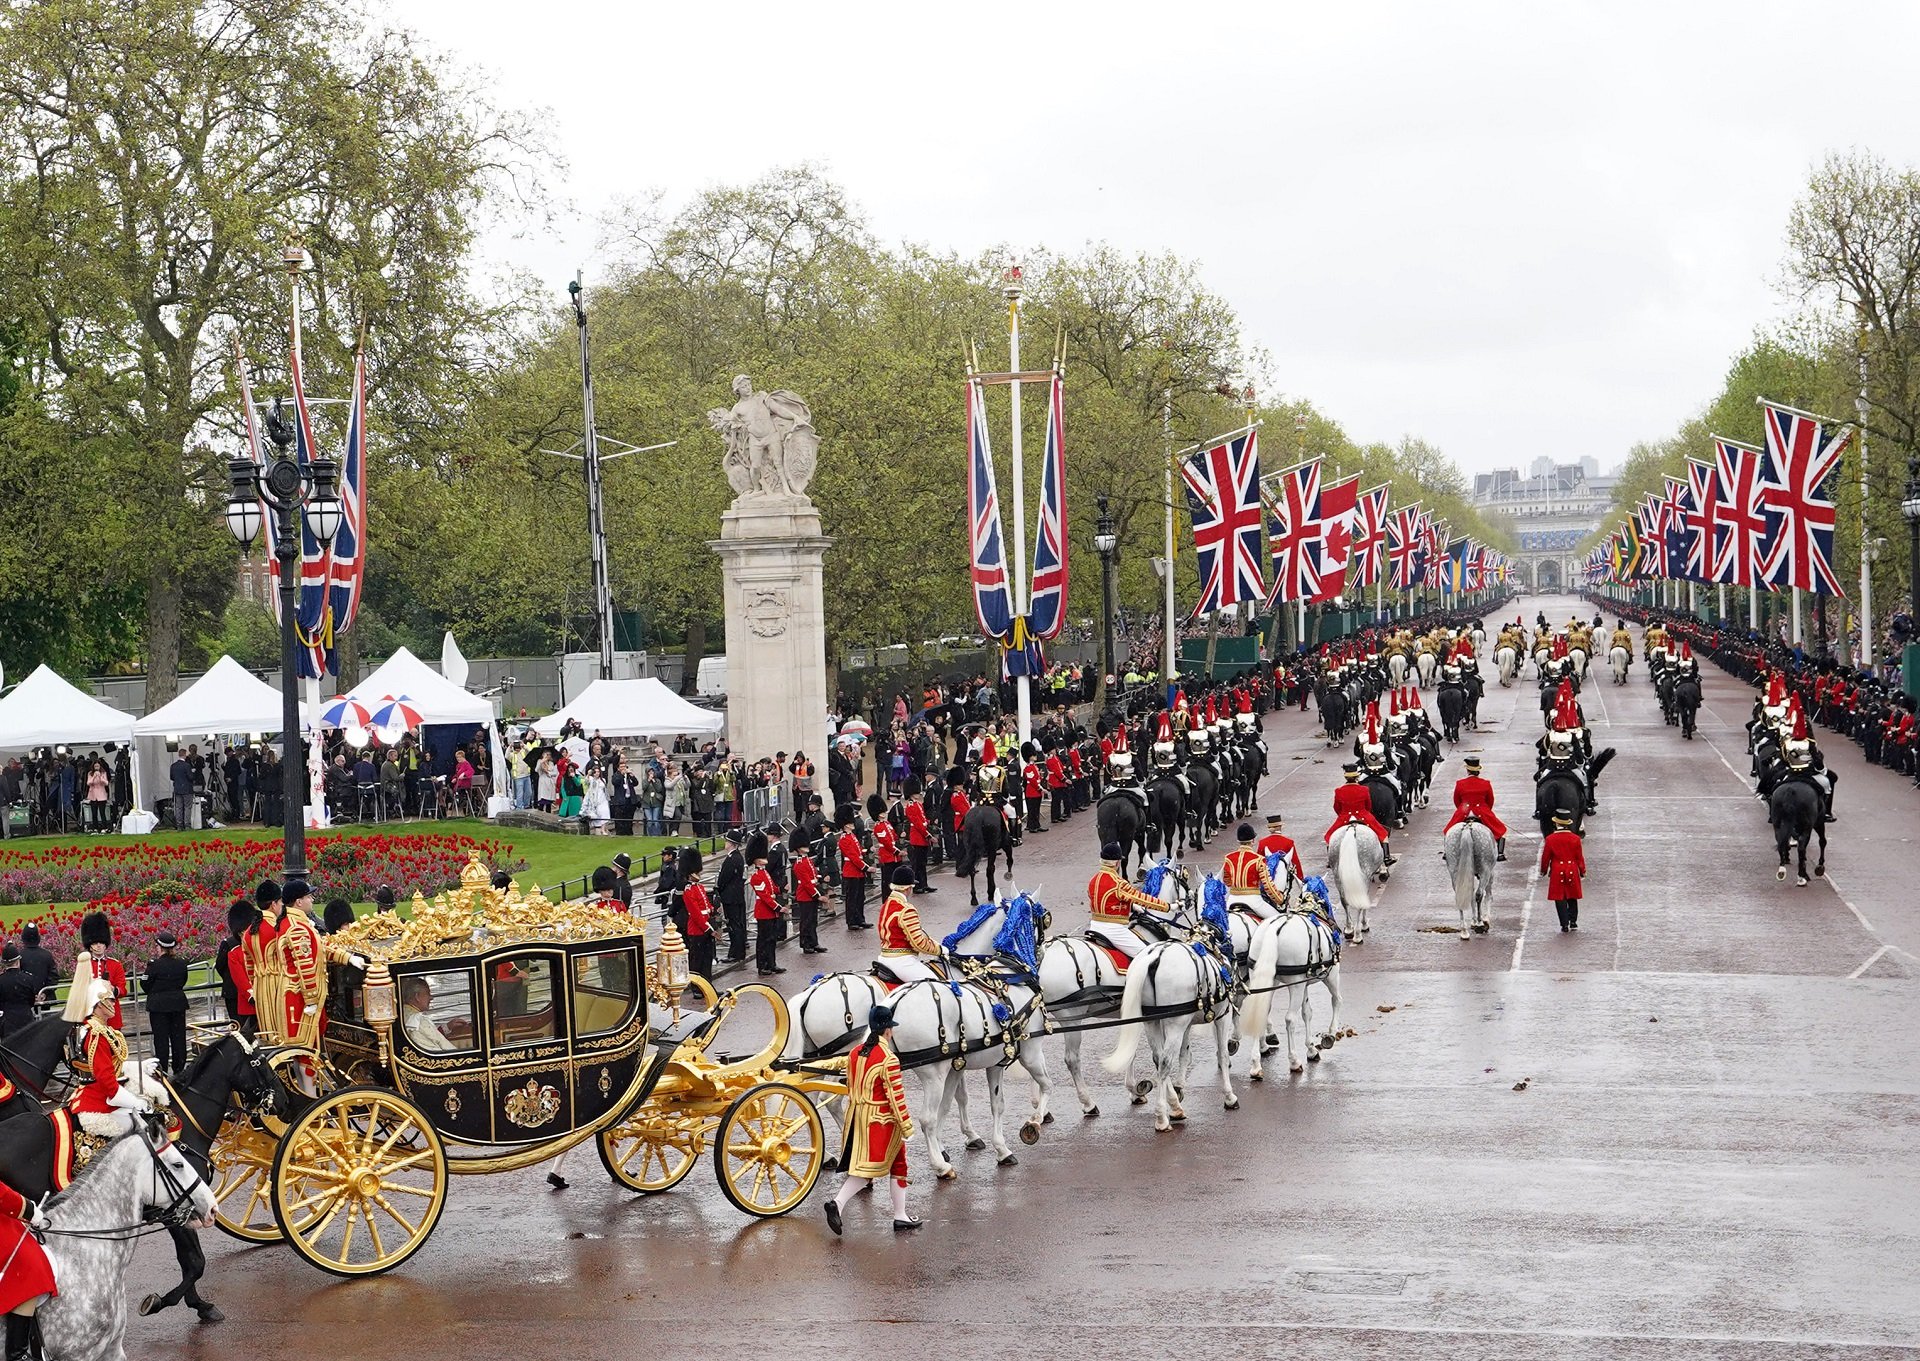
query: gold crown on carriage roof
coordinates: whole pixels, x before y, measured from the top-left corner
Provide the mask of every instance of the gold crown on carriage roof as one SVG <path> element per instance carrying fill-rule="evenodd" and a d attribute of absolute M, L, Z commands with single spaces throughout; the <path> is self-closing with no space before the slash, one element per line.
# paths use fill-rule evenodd
<path fill-rule="evenodd" d="M 586 900 L 553 903 L 537 890 L 524 895 L 516 883 L 501 891 L 490 886 L 491 873 L 475 852 L 461 874 L 459 888 L 436 895 L 430 903 L 416 890 L 407 919 L 395 913 L 369 914 L 322 938 L 327 958 L 334 963 L 379 960 L 391 963 L 415 959 L 467 955 L 504 945 L 643 938 L 644 925 L 621 910 L 609 910 Z"/>

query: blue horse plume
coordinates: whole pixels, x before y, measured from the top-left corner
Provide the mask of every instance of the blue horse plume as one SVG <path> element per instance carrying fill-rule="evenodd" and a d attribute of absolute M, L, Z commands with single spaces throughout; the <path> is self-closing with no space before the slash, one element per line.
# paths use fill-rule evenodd
<path fill-rule="evenodd" d="M 1269 875 L 1278 883 L 1284 881 L 1284 872 L 1282 868 L 1286 861 L 1286 856 L 1280 852 L 1271 852 L 1266 857 L 1266 864 Z"/>
<path fill-rule="evenodd" d="M 1143 890 L 1150 896 L 1160 898 L 1165 878 L 1171 871 L 1171 865 L 1163 859 L 1148 869 L 1143 879 Z"/>
<path fill-rule="evenodd" d="M 1223 880 L 1217 876 L 1208 875 L 1203 889 L 1201 919 L 1212 927 L 1219 937 L 1219 948 L 1225 961 L 1231 961 L 1234 954 L 1227 905 L 1227 891 Z"/>
<path fill-rule="evenodd" d="M 992 902 L 981 904 L 951 933 L 942 939 L 942 946 L 949 952 L 956 951 L 959 943 L 979 930 L 995 912 L 1000 911 L 1000 905 Z"/>
<path fill-rule="evenodd" d="M 993 941 L 993 948 L 1003 956 L 1016 960 L 1030 972 L 1037 971 L 1038 933 L 1038 919 L 1044 909 L 1030 894 L 1023 892 L 1004 904 L 1005 918 Z"/>

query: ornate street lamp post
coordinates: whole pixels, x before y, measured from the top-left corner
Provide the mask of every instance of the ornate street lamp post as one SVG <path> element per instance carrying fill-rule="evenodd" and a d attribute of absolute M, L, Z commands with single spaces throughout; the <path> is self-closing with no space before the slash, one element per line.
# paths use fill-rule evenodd
<path fill-rule="evenodd" d="M 1117 548 L 1117 536 L 1114 518 L 1110 512 L 1108 498 L 1103 494 L 1096 497 L 1098 517 L 1094 544 L 1102 562 L 1103 635 L 1103 676 L 1109 686 L 1119 678 L 1116 667 L 1114 620 L 1113 577 Z"/>
<path fill-rule="evenodd" d="M 281 627 L 282 748 L 284 873 L 287 879 L 306 878 L 303 749 L 297 692 L 298 625 L 302 523 L 323 548 L 331 543 L 343 517 L 334 460 L 314 457 L 304 469 L 294 457 L 295 430 L 277 400 L 264 425 L 275 454 L 264 466 L 243 458 L 229 462 L 230 496 L 225 514 L 229 528 L 243 546 L 250 545 L 262 528 L 262 503 L 271 511 L 268 545 L 278 562 Z"/>

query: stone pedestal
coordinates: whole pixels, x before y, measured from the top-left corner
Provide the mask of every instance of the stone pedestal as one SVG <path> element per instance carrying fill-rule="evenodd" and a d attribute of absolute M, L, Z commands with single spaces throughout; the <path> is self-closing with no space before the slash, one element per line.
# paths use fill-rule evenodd
<path fill-rule="evenodd" d="M 820 771 L 825 769 L 827 699 L 823 599 L 823 554 L 831 541 L 822 535 L 819 512 L 805 495 L 743 494 L 722 518 L 722 536 L 708 544 L 723 560 L 726 631 L 728 740 L 734 753 L 748 760 L 804 750 Z"/>

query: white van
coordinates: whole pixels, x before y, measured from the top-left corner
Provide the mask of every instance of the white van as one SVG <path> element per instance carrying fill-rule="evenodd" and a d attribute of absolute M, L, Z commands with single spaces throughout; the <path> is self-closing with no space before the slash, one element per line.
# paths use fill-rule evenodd
<path fill-rule="evenodd" d="M 698 665 L 696 679 L 696 694 L 705 698 L 724 698 L 727 693 L 727 658 L 723 655 L 702 657 Z"/>

